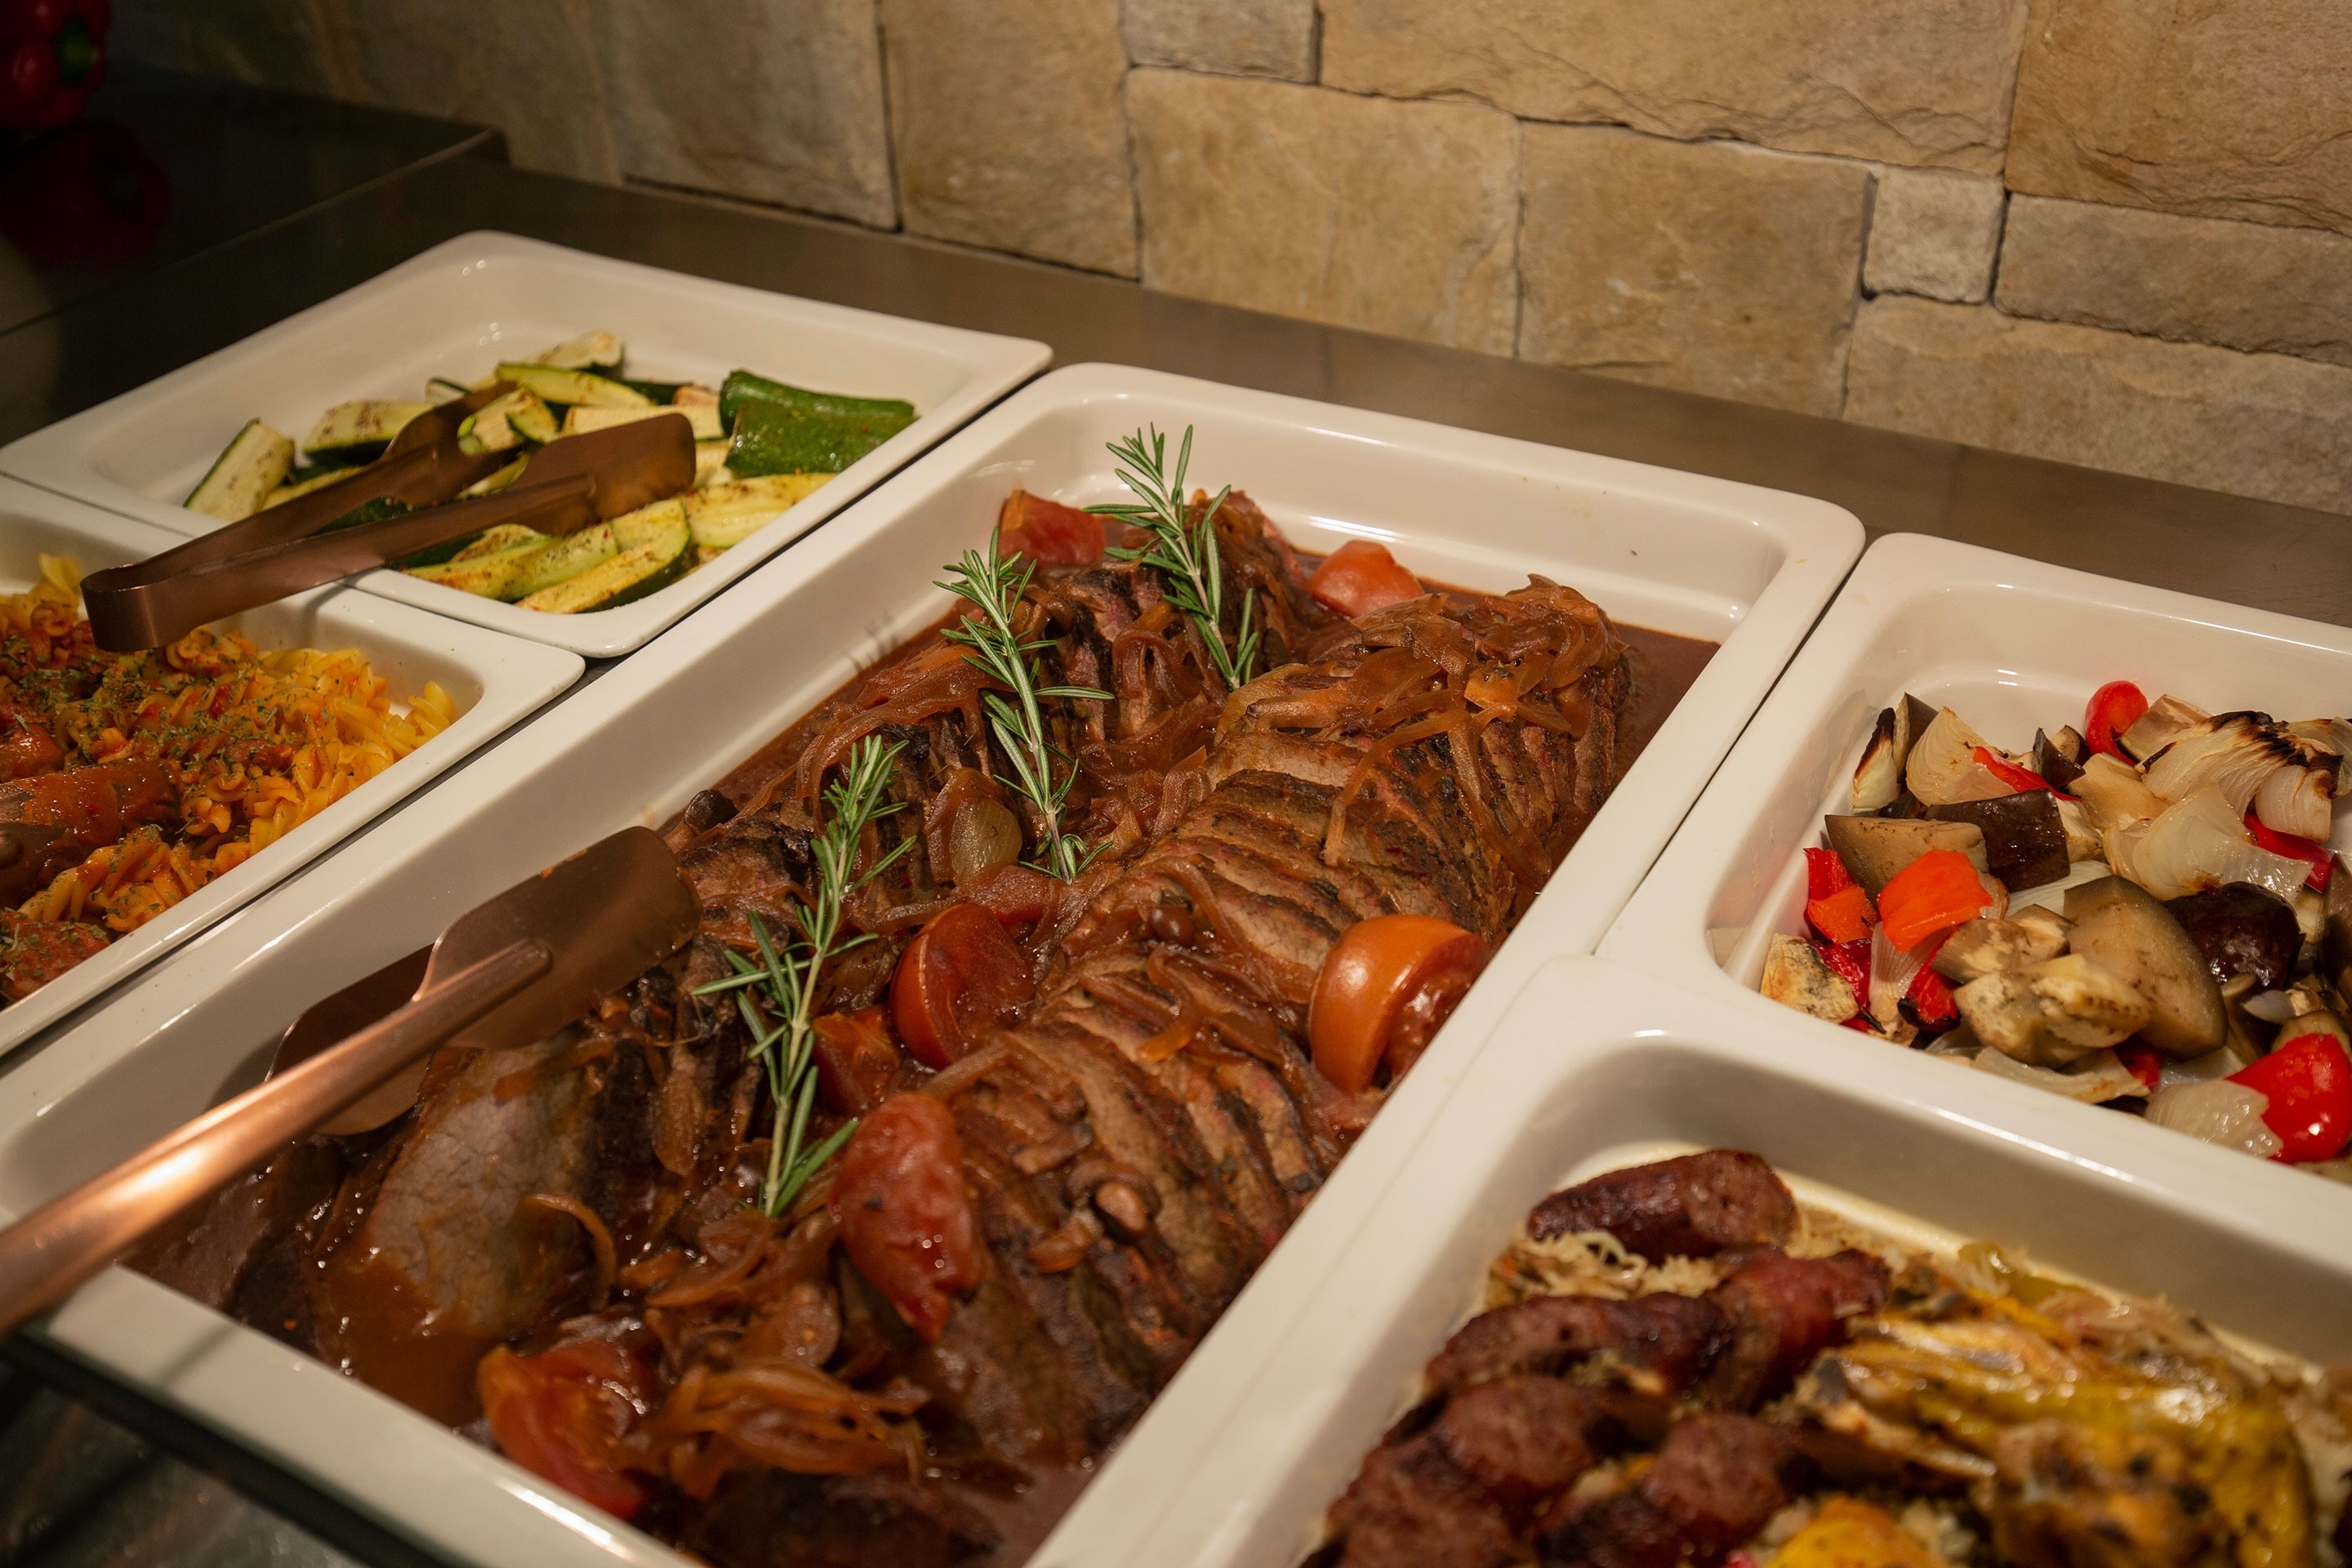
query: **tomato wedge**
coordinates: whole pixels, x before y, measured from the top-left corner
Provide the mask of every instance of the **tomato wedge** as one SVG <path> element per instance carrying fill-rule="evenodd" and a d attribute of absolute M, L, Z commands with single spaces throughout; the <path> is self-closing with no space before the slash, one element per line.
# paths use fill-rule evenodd
<path fill-rule="evenodd" d="M 1420 597 L 1428 592 L 1416 577 L 1395 560 L 1386 547 L 1366 540 L 1351 540 L 1324 560 L 1308 578 L 1307 590 L 1318 602 L 1342 615 L 1354 617 L 1388 605 Z"/>
<path fill-rule="evenodd" d="M 1105 527 L 1099 517 L 1016 489 L 1008 497 L 1000 513 L 1000 552 L 1007 557 L 1018 552 L 1038 562 L 1064 564 L 1088 564 L 1101 558 L 1106 545 Z"/>
<path fill-rule="evenodd" d="M 915 1333 L 927 1343 L 938 1342 L 957 1296 L 979 1284 L 984 1264 L 979 1231 L 964 1185 L 960 1138 L 952 1116 L 940 1101 L 919 1091 L 893 1095 L 860 1121 L 840 1158 L 828 1205 L 846 1253 L 862 1276 L 892 1302 Z"/>
<path fill-rule="evenodd" d="M 492 1435 L 509 1459 L 624 1521 L 633 1516 L 651 1496 L 649 1486 L 614 1463 L 614 1446 L 652 1402 L 656 1391 L 653 1372 L 627 1346 L 608 1338 L 565 1342 L 541 1353 L 520 1356 L 501 1346 L 489 1352 L 477 1367 L 477 1386 Z"/>
<path fill-rule="evenodd" d="M 2085 710 L 2084 740 L 2090 749 L 2128 762 L 2116 739 L 2147 713 L 2149 704 L 2142 690 L 2131 682 L 2119 680 L 2104 684 L 2094 694 Z"/>
<path fill-rule="evenodd" d="M 1355 1093 L 1370 1087 L 1384 1063 L 1393 1079 L 1410 1068 L 1487 962 L 1489 952 L 1477 937 L 1449 921 L 1413 913 L 1369 918 L 1350 928 L 1325 958 L 1310 1000 L 1308 1035 L 1314 1064 L 1335 1086 Z"/>
<path fill-rule="evenodd" d="M 1034 981 L 1025 959 L 995 916 L 977 904 L 960 901 L 926 924 L 900 958 L 891 986 L 891 1016 L 902 1040 L 919 1061 L 938 1070 L 964 1055 L 978 1030 L 1007 1018 L 1034 994 Z"/>
<path fill-rule="evenodd" d="M 814 1058 L 822 1099 L 826 1108 L 842 1116 L 862 1116 L 881 1101 L 901 1059 L 880 1006 L 871 1006 L 850 1013 L 826 1014 L 815 1019 L 812 1025 Z"/>

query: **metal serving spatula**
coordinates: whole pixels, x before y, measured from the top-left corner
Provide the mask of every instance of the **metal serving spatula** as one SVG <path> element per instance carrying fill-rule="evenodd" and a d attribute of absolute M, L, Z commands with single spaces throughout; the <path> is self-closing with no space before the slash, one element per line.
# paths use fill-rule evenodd
<path fill-rule="evenodd" d="M 0 1335 L 58 1300 L 156 1228 L 304 1132 L 326 1124 L 446 1043 L 488 1049 L 527 1045 L 548 1037 L 690 939 L 698 925 L 698 905 L 658 835 L 641 827 L 623 831 L 477 908 L 449 927 L 429 952 L 412 999 L 332 1045 L 302 1026 L 342 1005 L 346 1017 L 370 1005 L 364 987 L 397 985 L 397 964 L 326 1000 L 289 1031 L 267 1080 L 184 1126 L 121 1164 L 45 1205 L 0 1235 Z M 398 1113 L 415 1094 L 412 1079 L 404 1093 L 373 1126 Z"/>

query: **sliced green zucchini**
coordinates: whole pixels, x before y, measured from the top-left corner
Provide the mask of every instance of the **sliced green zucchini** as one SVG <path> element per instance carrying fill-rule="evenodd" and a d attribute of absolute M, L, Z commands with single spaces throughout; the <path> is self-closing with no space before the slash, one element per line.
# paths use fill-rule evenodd
<path fill-rule="evenodd" d="M 679 406 L 688 406 L 699 404 L 707 404 L 715 407 L 720 403 L 719 394 L 715 390 L 698 384 L 684 384 L 677 387 L 669 401 Z"/>
<path fill-rule="evenodd" d="M 727 482 L 731 477 L 725 464 L 731 443 L 727 438 L 713 440 L 698 440 L 696 444 L 696 466 L 694 486 L 701 488 Z"/>
<path fill-rule="evenodd" d="M 751 479 L 714 486 L 683 498 L 685 511 L 697 545 L 719 550 L 731 547 L 836 476 L 822 473 L 805 473 Z"/>
<path fill-rule="evenodd" d="M 745 402 L 736 416 L 727 467 L 738 479 L 790 473 L 840 473 L 912 422 L 912 414 L 892 416 L 846 415 L 805 409 L 772 402 Z"/>
<path fill-rule="evenodd" d="M 446 377 L 434 376 L 425 383 L 425 401 L 429 404 L 437 405 L 464 397 L 472 390 L 467 384 Z"/>
<path fill-rule="evenodd" d="M 329 485 L 351 478 L 355 470 L 351 467 L 340 466 L 322 468 L 297 468 L 290 471 L 287 479 L 263 501 L 263 510 Z"/>
<path fill-rule="evenodd" d="M 528 458 L 520 457 L 509 464 L 459 492 L 453 500 L 467 500 L 497 493 L 511 485 L 520 475 L 527 464 Z"/>
<path fill-rule="evenodd" d="M 463 553 L 448 562 L 409 568 L 409 574 L 479 596 L 510 601 L 521 596 L 522 584 L 532 578 L 535 563 L 548 550 L 550 542 L 543 539 L 486 553 Z"/>
<path fill-rule="evenodd" d="M 628 407 L 601 406 L 583 404 L 572 406 L 564 416 L 561 435 L 572 436 L 666 415 L 681 415 L 687 416 L 696 439 L 719 439 L 726 434 L 719 426 L 716 406 L 704 405 Z"/>
<path fill-rule="evenodd" d="M 658 405 L 668 405 L 676 401 L 676 396 L 685 384 L 665 383 L 614 377 L 616 381 Z"/>
<path fill-rule="evenodd" d="M 558 368 L 607 371 L 617 369 L 623 362 L 625 348 L 621 340 L 608 331 L 593 331 L 578 335 L 533 357 L 532 363 Z"/>
<path fill-rule="evenodd" d="M 654 502 L 608 521 L 617 550 L 625 552 L 667 539 L 677 528 L 688 521 L 683 498 L 675 498 Z"/>
<path fill-rule="evenodd" d="M 509 523 L 498 525 L 483 531 L 451 557 L 452 561 L 460 562 L 519 548 L 527 545 L 541 545 L 551 542 L 551 536 L 540 532 L 525 525 Z"/>
<path fill-rule="evenodd" d="M 548 403 L 567 405 L 584 404 L 601 406 L 636 407 L 650 405 L 651 400 L 623 383 L 590 372 L 518 363 L 502 363 L 496 367 L 496 377 L 530 390 Z"/>
<path fill-rule="evenodd" d="M 807 411 L 878 420 L 897 419 L 891 432 L 913 421 L 915 411 L 910 404 L 898 399 L 875 399 L 817 392 L 780 383 L 740 368 L 729 374 L 719 394 L 722 422 L 734 429 L 738 414 L 748 402 L 768 402 Z"/>
<path fill-rule="evenodd" d="M 361 400 L 334 405 L 320 416 L 303 443 L 304 453 L 314 458 L 341 462 L 364 461 L 378 456 L 405 425 L 432 405 L 423 403 L 392 400 Z"/>
<path fill-rule="evenodd" d="M 291 439 L 257 419 L 251 419 L 238 431 L 183 503 L 187 509 L 226 521 L 237 521 L 257 512 L 294 466 L 295 446 Z"/>
<path fill-rule="evenodd" d="M 615 554 L 609 560 L 555 586 L 529 595 L 520 601 L 524 607 L 557 614 L 572 614 L 613 608 L 648 595 L 681 578 L 697 561 L 690 532 L 681 511 L 657 528 L 647 525 L 648 541 Z"/>
<path fill-rule="evenodd" d="M 529 571 L 517 586 L 516 598 L 552 588 L 614 557 L 620 552 L 610 523 L 598 523 L 566 535 L 558 535 L 531 563 Z"/>
<path fill-rule="evenodd" d="M 527 442 L 541 444 L 554 437 L 558 425 L 543 401 L 528 388 L 520 388 L 497 399 L 469 416 L 461 426 L 460 442 L 468 450 L 502 451 Z"/>

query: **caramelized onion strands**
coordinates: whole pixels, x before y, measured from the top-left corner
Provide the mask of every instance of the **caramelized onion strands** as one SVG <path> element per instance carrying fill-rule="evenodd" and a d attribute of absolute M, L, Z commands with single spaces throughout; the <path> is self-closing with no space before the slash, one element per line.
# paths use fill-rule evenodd
<path fill-rule="evenodd" d="M 591 1297 L 593 1308 L 601 1311 L 608 1301 L 617 1270 L 615 1246 L 608 1226 L 595 1212 L 576 1197 L 546 1192 L 533 1192 L 520 1200 L 519 1207 L 528 1211 L 569 1217 L 579 1225 L 591 1245 L 595 1270 Z"/>

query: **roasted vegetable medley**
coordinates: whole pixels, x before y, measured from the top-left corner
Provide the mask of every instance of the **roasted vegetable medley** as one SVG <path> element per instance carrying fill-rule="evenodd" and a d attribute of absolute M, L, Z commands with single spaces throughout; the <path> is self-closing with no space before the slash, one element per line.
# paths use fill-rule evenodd
<path fill-rule="evenodd" d="M 2118 680 L 2093 696 L 2081 728 L 2036 732 L 2030 751 L 2000 751 L 1953 711 L 1911 699 L 1881 713 L 1853 779 L 1849 811 L 1824 819 L 1825 847 L 1808 847 L 1804 935 L 1775 935 L 1762 973 L 1765 994 L 1821 1018 L 2080 1100 L 2128 1111 L 2208 1141 L 2352 1181 L 2352 1059 L 2347 1059 L 2346 995 L 2352 980 L 2352 880 L 2329 846 L 2352 743 L 2352 722 L 2340 718 L 2284 723 L 2253 710 L 2216 714 Z"/>
<path fill-rule="evenodd" d="M 740 542 L 915 420 L 909 403 L 808 391 L 740 369 L 719 386 L 626 377 L 623 342 L 602 331 L 588 332 L 525 360 L 501 361 L 473 384 L 435 378 L 420 401 L 371 399 L 337 404 L 323 412 L 299 444 L 256 418 L 242 427 L 184 502 L 192 510 L 231 522 L 348 478 L 381 457 L 407 423 L 436 405 L 502 382 L 512 388 L 468 416 L 459 441 L 467 452 L 512 452 L 515 460 L 462 494 L 494 493 L 516 479 L 530 454 L 549 442 L 663 414 L 685 415 L 696 437 L 695 482 L 690 489 L 574 532 L 552 537 L 517 523 L 495 527 L 408 557 L 399 564 L 409 574 L 472 594 L 554 614 L 615 608 L 663 588 Z M 366 521 L 405 509 L 397 501 L 377 500 L 357 508 L 347 521 Z"/>

